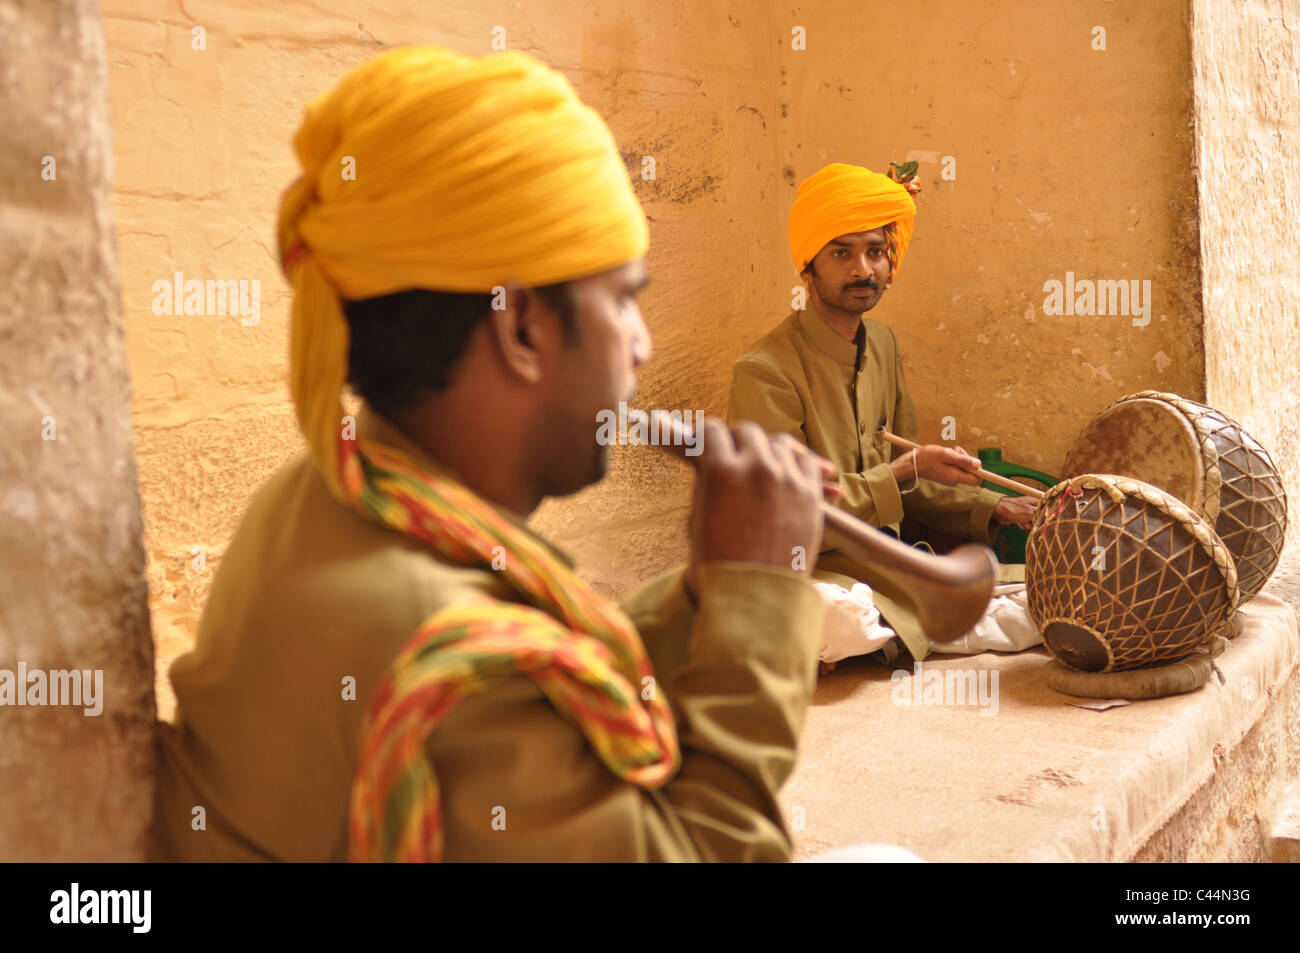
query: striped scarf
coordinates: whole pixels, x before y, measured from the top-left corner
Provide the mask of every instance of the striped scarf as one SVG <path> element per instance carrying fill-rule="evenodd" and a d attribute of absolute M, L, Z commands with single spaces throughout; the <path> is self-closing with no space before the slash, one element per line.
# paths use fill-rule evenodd
<path fill-rule="evenodd" d="M 422 541 L 446 559 L 466 565 L 497 566 L 529 605 L 489 601 L 442 610 L 421 625 L 395 659 L 371 700 L 349 806 L 350 860 L 439 861 L 444 841 L 438 785 L 424 743 L 458 701 L 518 674 L 530 677 L 562 715 L 575 722 L 604 764 L 618 777 L 649 790 L 670 779 L 680 760 L 672 714 L 659 691 L 649 690 L 652 669 L 633 625 L 617 607 L 594 592 L 544 546 L 458 482 L 428 472 L 397 450 L 370 441 L 340 440 L 341 480 L 348 498 L 365 518 Z"/>

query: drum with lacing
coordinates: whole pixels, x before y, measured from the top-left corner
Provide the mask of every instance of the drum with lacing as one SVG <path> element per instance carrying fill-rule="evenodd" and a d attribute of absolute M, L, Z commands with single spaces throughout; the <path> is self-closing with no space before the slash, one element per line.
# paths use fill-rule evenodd
<path fill-rule="evenodd" d="M 1259 592 L 1277 565 L 1284 542 L 1287 518 L 1286 495 L 1278 472 L 1266 450 L 1229 417 L 1205 405 L 1167 393 L 1146 390 L 1115 401 L 1095 417 L 1072 444 L 1062 474 L 1063 480 L 1085 473 L 1108 473 L 1131 477 L 1162 488 L 1195 510 L 1211 525 L 1234 558 L 1243 603 Z"/>
<path fill-rule="evenodd" d="M 1214 643 L 1239 600 L 1237 572 L 1231 555 L 1205 519 L 1174 496 L 1150 484 L 1117 475 L 1089 474 L 1074 477 L 1049 489 L 1037 508 L 1026 551 L 1027 608 L 1052 656 L 1063 665 L 1079 672 L 1120 672 L 1174 662 Z"/>

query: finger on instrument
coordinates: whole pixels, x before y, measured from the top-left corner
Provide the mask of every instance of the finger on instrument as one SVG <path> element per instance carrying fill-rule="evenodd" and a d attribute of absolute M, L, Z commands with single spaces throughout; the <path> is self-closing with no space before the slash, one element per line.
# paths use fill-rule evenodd
<path fill-rule="evenodd" d="M 947 462 L 954 466 L 962 468 L 966 470 L 979 470 L 980 466 L 978 458 L 973 457 L 960 447 L 948 449 L 946 456 Z"/>
<path fill-rule="evenodd" d="M 811 448 L 794 436 L 787 434 L 780 434 L 773 438 L 774 442 L 779 440 L 783 442 L 788 441 L 791 447 L 801 461 L 808 460 L 814 461 L 820 469 L 822 476 L 827 479 L 832 479 L 838 477 L 839 469 L 831 461 L 815 453 Z"/>
<path fill-rule="evenodd" d="M 770 472 L 778 468 L 777 456 L 773 453 L 771 440 L 763 429 L 754 421 L 740 421 L 730 429 L 737 451 L 743 456 L 757 457 Z"/>
<path fill-rule="evenodd" d="M 708 447 L 710 462 L 719 464 L 734 460 L 737 454 L 737 446 L 733 441 L 731 432 L 720 418 L 710 416 L 705 418 L 699 426 L 701 432 L 699 435 L 701 444 Z"/>

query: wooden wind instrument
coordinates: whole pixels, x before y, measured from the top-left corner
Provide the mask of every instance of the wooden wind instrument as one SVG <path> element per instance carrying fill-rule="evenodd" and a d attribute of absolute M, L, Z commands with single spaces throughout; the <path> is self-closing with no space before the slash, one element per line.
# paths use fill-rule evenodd
<path fill-rule="evenodd" d="M 997 562 L 991 550 L 978 544 L 965 544 L 943 557 L 911 547 L 825 501 L 821 505 L 825 541 L 836 549 L 869 566 L 910 601 L 927 636 L 936 643 L 955 641 L 971 629 L 984 613 L 993 594 L 997 576 Z M 651 410 L 648 417 L 650 434 L 659 434 L 658 447 L 693 465 L 697 457 L 686 455 L 686 448 L 695 443 L 682 421 L 661 410 Z"/>

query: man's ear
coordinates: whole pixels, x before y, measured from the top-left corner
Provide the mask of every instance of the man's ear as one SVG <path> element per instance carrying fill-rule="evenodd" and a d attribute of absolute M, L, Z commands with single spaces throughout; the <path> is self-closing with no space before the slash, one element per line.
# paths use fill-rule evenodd
<path fill-rule="evenodd" d="M 542 378 L 542 363 L 538 347 L 546 345 L 547 331 L 542 320 L 544 311 L 534 290 L 513 281 L 494 289 L 488 323 L 493 342 L 507 372 L 528 383 L 536 383 Z"/>

